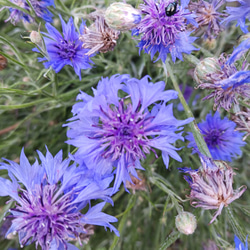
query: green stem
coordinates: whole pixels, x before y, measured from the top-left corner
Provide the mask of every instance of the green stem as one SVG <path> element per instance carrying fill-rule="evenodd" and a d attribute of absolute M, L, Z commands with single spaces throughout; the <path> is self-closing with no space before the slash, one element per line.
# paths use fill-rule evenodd
<path fill-rule="evenodd" d="M 166 60 L 165 65 L 163 62 L 163 66 L 166 77 L 169 75 L 172 81 L 174 88 L 178 93 L 180 101 L 182 104 L 184 108 L 185 112 L 188 117 L 194 118 L 193 114 L 188 105 L 180 89 L 176 79 L 170 66 L 168 62 Z M 189 123 L 192 132 L 196 143 L 200 152 L 206 156 L 211 158 L 211 155 L 206 143 L 196 123 L 195 119 L 190 123 Z"/>

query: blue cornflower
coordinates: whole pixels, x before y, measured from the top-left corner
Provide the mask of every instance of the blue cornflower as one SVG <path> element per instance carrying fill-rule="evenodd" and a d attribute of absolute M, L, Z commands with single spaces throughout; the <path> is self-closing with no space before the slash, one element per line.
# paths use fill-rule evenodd
<path fill-rule="evenodd" d="M 182 5 L 176 7 L 176 11 L 173 11 L 171 15 L 169 14 L 167 15 L 168 6 L 174 2 L 171 0 L 161 0 L 157 1 L 153 0 L 144 0 L 144 4 L 140 5 L 142 14 L 145 14 L 144 18 L 141 21 L 132 32 L 133 35 L 141 35 L 141 40 L 138 45 L 140 53 L 143 49 L 146 53 L 151 54 L 151 61 L 155 54 L 159 51 L 159 56 L 157 60 L 161 59 L 164 63 L 167 57 L 167 54 L 171 54 L 172 59 L 175 63 L 176 57 L 183 61 L 182 53 L 190 54 L 194 50 L 198 50 L 191 44 L 197 38 L 188 36 L 192 33 L 187 31 L 186 28 L 187 23 L 190 23 L 194 25 L 198 25 L 197 24 L 194 19 L 194 15 L 188 12 L 185 8 L 188 4 L 189 0 L 182 1 Z"/>
<path fill-rule="evenodd" d="M 237 236 L 236 234 L 234 237 L 235 246 L 235 250 L 248 250 L 248 244 L 247 240 L 248 236 L 247 235 L 245 244 L 242 242 L 241 241 Z"/>
<path fill-rule="evenodd" d="M 236 1 L 240 3 L 240 6 L 236 7 L 226 7 L 226 12 L 230 15 L 226 18 L 222 21 L 228 23 L 232 21 L 237 21 L 237 25 L 235 26 L 240 26 L 241 30 L 245 33 L 248 33 L 248 28 L 246 24 L 245 23 L 246 19 L 250 20 L 250 1 L 248 0 L 225 0 L 228 2 L 234 2 Z"/>
<path fill-rule="evenodd" d="M 53 14 L 46 7 L 51 6 L 55 7 L 54 2 L 54 0 L 40 0 L 42 1 L 34 0 L 29 0 L 30 5 L 31 4 L 34 11 L 37 16 L 43 19 L 47 22 L 51 22 L 53 21 L 52 16 L 53 18 Z M 1 7 L 0 11 L 6 8 L 8 8 L 10 12 L 10 15 L 6 22 L 9 21 L 13 24 L 15 25 L 17 23 L 21 20 L 23 20 L 29 22 L 33 22 L 34 18 L 33 17 L 18 9 L 12 8 L 14 7 L 8 7 L 6 6 L 2 8 Z M 28 10 L 26 11 L 31 11 L 31 9 L 26 0 L 9 0 L 13 3 L 22 8 Z"/>
<path fill-rule="evenodd" d="M 232 161 L 232 158 L 236 158 L 242 154 L 240 147 L 244 146 L 246 144 L 241 140 L 244 134 L 238 131 L 235 131 L 236 124 L 232 121 L 231 121 L 226 117 L 223 119 L 220 118 L 219 112 L 216 112 L 213 117 L 211 113 L 206 116 L 206 120 L 197 124 L 200 130 L 208 147 L 213 159 L 216 160 Z M 190 132 L 185 138 L 191 142 L 188 147 L 192 147 L 198 150 L 192 133 Z"/>
<path fill-rule="evenodd" d="M 57 74 L 65 65 L 69 65 L 73 67 L 80 80 L 81 80 L 81 69 L 86 69 L 91 67 L 90 63 L 93 63 L 89 57 L 94 55 L 87 56 L 86 53 L 90 50 L 82 48 L 83 42 L 79 40 L 80 33 L 76 32 L 72 16 L 69 20 L 67 24 L 64 21 L 60 16 L 62 27 L 63 35 L 58 31 L 52 25 L 47 22 L 45 26 L 48 32 L 49 33 L 44 33 L 44 40 L 47 52 L 47 55 L 43 58 L 39 58 L 39 61 L 43 61 L 48 60 L 44 64 L 46 68 L 51 66 Z M 83 33 L 85 23 L 81 23 L 80 32 Z M 33 51 L 39 52 L 39 50 L 35 48 Z"/>
<path fill-rule="evenodd" d="M 63 250 L 64 249 L 78 249 L 67 242 L 71 238 L 76 238 L 80 241 L 80 233 L 87 233 L 84 227 L 86 224 L 99 225 L 110 228 L 118 235 L 118 231 L 109 223 L 117 221 L 117 219 L 101 212 L 104 202 L 90 208 L 86 214 L 82 214 L 80 211 L 89 204 L 92 199 L 102 199 L 106 201 L 113 202 L 109 196 L 111 189 L 106 187 L 110 183 L 111 179 L 109 178 L 104 189 L 94 182 L 84 181 L 89 178 L 85 177 L 81 167 L 77 167 L 75 163 L 70 165 L 70 159 L 62 160 L 62 150 L 54 158 L 48 150 L 45 156 L 39 151 L 37 151 L 41 162 L 40 164 L 37 159 L 31 166 L 22 149 L 20 160 L 20 165 L 10 160 L 4 159 L 6 162 L 0 163 L 0 169 L 7 169 L 11 180 L 0 177 L 0 186 L 1 184 L 0 196 L 9 196 L 16 201 L 15 207 L 10 209 L 8 217 L 12 218 L 12 224 L 7 233 L 19 234 L 19 239 L 21 247 L 35 242 L 36 246 L 40 245 L 42 250 L 53 249 Z"/>
<path fill-rule="evenodd" d="M 75 116 L 70 119 L 71 123 L 64 125 L 70 128 L 67 132 L 67 136 L 71 139 L 66 142 L 79 148 L 75 155 L 77 161 L 88 159 L 94 163 L 100 172 L 115 167 L 116 178 L 114 185 L 114 193 L 118 190 L 121 183 L 132 182 L 129 173 L 138 178 L 135 169 L 143 169 L 139 161 L 146 158 L 146 154 L 153 152 L 157 158 L 155 148 L 161 150 L 164 163 L 168 168 L 169 160 L 169 156 L 181 162 L 180 156 L 176 152 L 177 148 L 172 145 L 179 139 L 183 140 L 181 133 L 175 134 L 183 128 L 177 128 L 190 122 L 192 118 L 180 121 L 173 116 L 172 105 L 165 105 L 170 100 L 179 97 L 176 91 L 170 90 L 164 91 L 165 85 L 163 81 L 154 84 L 149 81 L 150 76 L 146 76 L 140 80 L 131 78 L 127 75 L 114 75 L 110 78 L 104 78 L 97 84 L 97 89 L 93 89 L 94 97 L 82 92 L 76 98 L 82 102 L 76 103 L 73 107 L 72 111 Z"/>

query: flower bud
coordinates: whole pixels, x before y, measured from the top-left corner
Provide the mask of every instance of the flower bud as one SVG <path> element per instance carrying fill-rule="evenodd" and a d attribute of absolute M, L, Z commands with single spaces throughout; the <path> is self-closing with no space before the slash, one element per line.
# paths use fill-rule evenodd
<path fill-rule="evenodd" d="M 192 213 L 186 212 L 182 212 L 177 216 L 176 217 L 175 222 L 176 228 L 177 226 L 178 231 L 186 235 L 193 234 L 197 226 L 196 218 Z"/>
<path fill-rule="evenodd" d="M 237 41 L 238 46 L 240 43 L 241 45 L 241 41 L 242 42 L 249 39 L 250 37 L 250 33 L 246 33 L 248 34 L 241 35 Z"/>
<path fill-rule="evenodd" d="M 139 11 L 128 4 L 120 2 L 117 2 L 110 5 L 105 12 L 105 20 L 108 26 L 113 29 L 121 31 L 124 31 L 129 30 L 135 27 L 141 20 L 141 15 Z"/>
<path fill-rule="evenodd" d="M 38 44 L 42 41 L 41 34 L 40 36 L 39 32 L 35 31 L 31 31 L 30 36 L 31 43 L 32 42 L 36 44 Z"/>
<path fill-rule="evenodd" d="M 196 67 L 194 72 L 194 76 L 197 83 L 207 82 L 211 82 L 210 75 L 215 73 L 219 73 L 221 70 L 221 68 L 217 58 L 212 57 L 208 57 L 201 61 L 200 62 Z"/>
<path fill-rule="evenodd" d="M 206 39 L 203 43 L 204 48 L 210 50 L 212 50 L 216 48 L 217 44 L 217 40 L 213 38 L 209 38 L 211 39 Z"/>

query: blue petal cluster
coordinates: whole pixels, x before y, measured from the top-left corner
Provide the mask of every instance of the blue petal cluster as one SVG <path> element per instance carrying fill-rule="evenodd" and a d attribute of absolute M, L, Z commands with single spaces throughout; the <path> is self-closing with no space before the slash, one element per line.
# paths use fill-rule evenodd
<path fill-rule="evenodd" d="M 237 21 L 237 25 L 235 26 L 240 26 L 241 30 L 245 33 L 248 33 L 248 27 L 245 23 L 247 18 L 249 21 L 250 19 L 250 1 L 248 0 L 225 0 L 228 2 L 234 2 L 236 1 L 240 3 L 240 6 L 236 7 L 226 7 L 226 12 L 230 15 L 226 18 L 222 21 L 228 23 L 232 21 Z"/>
<path fill-rule="evenodd" d="M 60 16 L 62 27 L 63 35 L 55 28 L 47 22 L 45 26 L 48 32 L 49 33 L 44 33 L 44 40 L 47 52 L 47 56 L 43 58 L 39 58 L 39 61 L 46 61 L 43 65 L 47 68 L 51 66 L 57 74 L 65 65 L 69 65 L 73 67 L 80 80 L 81 80 L 81 69 L 86 69 L 91 68 L 90 63 L 94 63 L 90 60 L 90 56 L 94 55 L 87 56 L 86 53 L 90 50 L 88 49 L 82 48 L 83 44 L 79 39 L 79 34 L 76 30 L 73 21 L 72 16 L 69 20 L 67 24 L 64 21 Z M 82 33 L 84 29 L 85 23 L 81 23 L 80 32 Z M 39 52 L 39 50 L 35 48 L 33 51 Z"/>
<path fill-rule="evenodd" d="M 47 8 L 47 7 L 51 6 L 55 7 L 54 2 L 54 0 L 40 0 L 42 1 L 35 0 L 31 0 L 29 1 L 32 6 L 34 11 L 37 16 L 43 19 L 47 22 L 52 22 L 53 20 L 52 19 L 53 15 Z M 4 7 L 0 9 L 0 11 L 5 8 L 8 8 L 10 12 L 10 15 L 6 22 L 9 21 L 14 25 L 22 20 L 29 22 L 33 22 L 34 18 L 33 17 L 18 9 L 8 7 Z M 28 10 L 26 11 L 31 11 L 31 9 L 26 0 L 9 0 L 13 3 L 22 8 Z"/>
<path fill-rule="evenodd" d="M 213 117 L 211 113 L 206 116 L 206 120 L 198 124 L 200 130 L 208 147 L 213 159 L 216 160 L 232 161 L 232 159 L 237 157 L 241 155 L 241 151 L 240 147 L 244 146 L 246 143 L 242 141 L 244 133 L 239 132 L 234 130 L 237 125 L 232 121 L 231 121 L 226 117 L 223 119 L 220 118 L 219 112 L 216 112 Z M 190 141 L 188 147 L 192 147 L 197 151 L 199 151 L 192 133 L 190 131 L 186 137 L 186 139 Z"/>
<path fill-rule="evenodd" d="M 129 173 L 138 178 L 135 169 L 143 169 L 141 165 L 140 160 L 146 159 L 146 154 L 152 152 L 158 157 L 155 149 L 161 150 L 164 163 L 168 168 L 169 160 L 169 156 L 181 162 L 180 156 L 176 152 L 177 148 L 172 145 L 179 139 L 183 140 L 181 133 L 174 133 L 182 130 L 179 127 L 192 121 L 192 118 L 180 121 L 173 116 L 172 104 L 166 105 L 167 102 L 178 97 L 177 92 L 172 90 L 164 91 L 165 85 L 163 81 L 154 84 L 149 81 L 149 76 L 146 76 L 140 80 L 131 78 L 127 75 L 114 75 L 110 78 L 104 78 L 98 82 L 97 89 L 93 89 L 94 97 L 82 92 L 76 97 L 79 102 L 74 105 L 72 110 L 74 117 L 70 119 L 71 123 L 64 125 L 70 127 L 66 135 L 71 139 L 66 142 L 79 148 L 75 155 L 76 161 L 80 163 L 87 160 L 94 162 L 95 169 L 99 172 L 104 172 L 112 170 L 115 166 L 116 179 L 114 185 L 114 193 L 118 190 L 121 183 L 132 182 Z"/>
<path fill-rule="evenodd" d="M 22 149 L 19 164 L 10 160 L 4 159 L 5 162 L 0 163 L 0 169 L 8 170 L 10 180 L 0 177 L 0 196 L 9 196 L 16 201 L 15 207 L 10 209 L 8 217 L 12 218 L 12 224 L 7 233 L 19 234 L 19 239 L 21 247 L 35 242 L 36 246 L 40 245 L 42 250 L 53 249 L 61 250 L 66 249 L 79 249 L 68 243 L 68 238 L 75 238 L 80 241 L 80 234 L 88 233 L 83 226 L 87 224 L 98 225 L 108 227 L 118 235 L 118 232 L 110 222 L 116 222 L 118 219 L 101 212 L 105 202 L 101 203 L 89 208 L 86 214 L 82 214 L 81 210 L 90 204 L 91 200 L 96 199 L 112 202 L 110 196 L 112 189 L 107 188 L 114 177 L 102 178 L 98 184 L 93 178 L 93 175 L 86 175 L 85 167 L 77 167 L 75 163 L 70 164 L 71 159 L 62 160 L 62 150 L 54 158 L 48 150 L 45 156 L 39 151 L 37 151 L 41 162 L 40 164 L 37 159 L 34 164 L 30 164 Z"/>
<path fill-rule="evenodd" d="M 143 49 L 146 53 L 151 54 L 151 61 L 155 55 L 158 51 L 159 55 L 156 61 L 161 59 L 164 63 L 169 53 L 175 63 L 177 57 L 178 58 L 183 61 L 182 53 L 190 54 L 194 50 L 199 50 L 191 44 L 196 40 L 196 37 L 190 37 L 190 33 L 186 29 L 187 22 L 194 25 L 198 25 L 194 19 L 194 15 L 184 8 L 188 4 L 189 0 L 182 1 L 182 5 L 178 6 L 176 11 L 177 12 L 170 16 L 166 16 L 166 8 L 174 1 L 166 0 L 161 0 L 157 1 L 151 0 L 144 0 L 144 4 L 141 5 L 141 11 L 145 16 L 132 32 L 132 35 L 141 35 L 141 40 L 138 45 L 139 49 L 139 54 Z"/>
<path fill-rule="evenodd" d="M 242 242 L 241 241 L 237 236 L 236 234 L 234 237 L 235 246 L 235 250 L 248 250 L 248 244 L 247 240 L 248 236 L 247 235 L 245 244 Z"/>

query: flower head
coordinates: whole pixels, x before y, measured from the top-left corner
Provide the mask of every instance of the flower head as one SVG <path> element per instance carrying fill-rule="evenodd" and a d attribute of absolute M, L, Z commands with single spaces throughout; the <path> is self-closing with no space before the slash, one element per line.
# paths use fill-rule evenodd
<path fill-rule="evenodd" d="M 234 191 L 232 186 L 233 182 L 233 177 L 235 174 L 230 166 L 229 166 L 224 162 L 220 162 L 220 168 L 211 159 L 202 155 L 200 156 L 202 167 L 197 170 L 194 170 L 186 168 L 181 169 L 181 171 L 190 175 L 191 176 L 184 176 L 184 178 L 189 184 L 191 188 L 191 192 L 189 196 L 191 200 L 191 204 L 195 207 L 200 207 L 206 210 L 214 209 L 218 209 L 209 224 L 211 224 L 221 212 L 224 206 L 227 206 L 236 199 L 237 199 L 246 191 L 246 186 L 243 186 Z"/>
<path fill-rule="evenodd" d="M 247 240 L 248 236 L 247 235 L 245 245 L 237 236 L 236 234 L 234 237 L 235 246 L 235 250 L 248 250 L 248 244 Z"/>
<path fill-rule="evenodd" d="M 230 110 L 233 104 L 238 104 L 238 98 L 241 97 L 250 98 L 250 85 L 248 84 L 250 81 L 250 71 L 246 71 L 246 68 L 244 68 L 240 71 L 238 71 L 234 64 L 228 64 L 228 57 L 222 54 L 218 59 L 214 58 L 213 57 L 214 63 L 213 69 L 206 73 L 203 73 L 203 79 L 200 80 L 198 87 L 202 89 L 209 89 L 213 91 L 207 96 L 203 100 L 214 98 L 214 109 L 222 107 L 226 110 Z M 196 75 L 199 75 L 199 70 L 203 68 L 203 69 L 207 70 L 207 65 L 201 61 L 196 68 Z"/>
<path fill-rule="evenodd" d="M 105 20 L 103 16 L 100 14 L 100 15 L 95 17 L 95 23 L 90 26 L 89 28 L 85 27 L 83 32 L 79 37 L 79 41 L 80 39 L 83 43 L 82 47 L 87 49 L 91 49 L 86 53 L 86 55 L 90 55 L 98 52 L 105 53 L 109 51 L 112 51 L 116 45 L 116 41 L 119 37 L 120 31 L 112 29 L 107 25 Z"/>
<path fill-rule="evenodd" d="M 0 163 L 0 169 L 7 169 L 11 180 L 0 178 L 0 183 L 2 187 L 0 193 L 1 196 L 9 196 L 16 201 L 15 207 L 10 209 L 8 217 L 12 217 L 12 225 L 6 234 L 12 233 L 14 234 L 18 233 L 21 246 L 35 242 L 36 246 L 40 245 L 42 250 L 55 249 L 66 249 L 71 245 L 67 242 L 69 238 L 80 238 L 80 233 L 88 233 L 85 229 L 85 224 L 101 225 L 115 231 L 118 235 L 118 231 L 108 222 L 116 222 L 115 218 L 100 212 L 105 203 L 101 203 L 89 209 L 85 215 L 79 211 L 88 205 L 92 199 L 102 199 L 106 201 L 112 201 L 109 196 L 111 189 L 103 189 L 94 182 L 86 183 L 81 168 L 77 168 L 75 162 L 70 166 L 70 159 L 62 160 L 62 150 L 54 158 L 47 149 L 45 157 L 39 150 L 38 153 L 41 163 L 36 160 L 32 166 L 22 150 L 20 158 L 20 165 L 12 161 L 5 159 L 6 163 Z"/>
<path fill-rule="evenodd" d="M 232 158 L 236 158 L 236 157 L 241 155 L 241 151 L 240 147 L 244 146 L 246 144 L 241 140 L 244 134 L 235 130 L 236 124 L 232 121 L 231 121 L 226 117 L 223 119 L 220 118 L 219 112 L 216 112 L 213 117 L 210 112 L 206 117 L 206 120 L 197 124 L 202 134 L 212 156 L 216 160 L 232 161 Z M 189 147 L 194 147 L 197 151 L 197 146 L 194 139 L 193 134 L 189 132 L 189 133 L 185 138 L 190 141 Z"/>
<path fill-rule="evenodd" d="M 47 22 L 52 22 L 52 20 L 53 14 L 46 8 L 49 6 L 54 6 L 55 8 L 54 1 L 55 0 L 40 0 L 42 1 L 34 0 L 29 0 L 30 5 L 31 4 L 34 11 L 37 16 L 43 19 Z M 9 18 L 5 22 L 10 21 L 11 23 L 15 25 L 17 23 L 21 20 L 23 20 L 29 22 L 33 22 L 34 18 L 33 17 L 18 9 L 16 9 L 12 7 L 4 7 L 0 9 L 0 11 L 5 8 L 9 8 L 10 14 Z M 31 11 L 31 9 L 26 0 L 9 0 L 13 3 L 22 8 L 28 10 L 26 11 Z"/>
<path fill-rule="evenodd" d="M 225 2 L 225 0 L 211 0 L 207 1 L 203 0 L 198 0 L 198 2 L 193 1 L 189 3 L 189 9 L 195 13 L 197 17 L 195 19 L 199 26 L 195 30 L 200 36 L 203 32 L 204 39 L 211 39 L 216 37 L 223 29 L 221 25 L 222 18 L 226 16 L 228 16 L 227 15 L 220 12 L 219 10 Z"/>
<path fill-rule="evenodd" d="M 240 26 L 241 30 L 245 33 L 249 32 L 248 31 L 248 28 L 246 24 L 245 23 L 246 19 L 250 20 L 250 1 L 248 0 L 225 0 L 228 2 L 234 2 L 236 1 L 240 3 L 240 6 L 236 7 L 226 7 L 226 11 L 229 15 L 228 17 L 224 19 L 224 21 L 227 25 L 229 22 L 236 21 L 237 21 L 237 25 L 235 26 Z"/>
<path fill-rule="evenodd" d="M 181 162 L 180 156 L 176 152 L 177 148 L 172 145 L 175 141 L 179 139 L 183 140 L 182 134 L 174 133 L 182 129 L 178 127 L 188 123 L 193 119 L 188 119 L 180 121 L 173 116 L 172 105 L 165 105 L 170 100 L 178 97 L 177 92 L 172 90 L 164 91 L 165 83 L 161 81 L 154 84 L 148 81 L 150 77 L 146 76 L 140 80 L 131 78 L 127 75 L 115 75 L 110 78 L 103 78 L 98 84 L 97 89 L 93 89 L 94 97 L 90 96 L 82 91 L 76 98 L 81 101 L 74 105 L 72 111 L 75 116 L 70 119 L 71 123 L 67 124 L 69 128 L 67 135 L 70 139 L 67 143 L 71 144 L 79 148 L 75 155 L 77 162 L 87 158 L 94 162 L 99 171 L 115 168 L 116 177 L 114 185 L 114 192 L 116 192 L 122 182 L 125 184 L 127 180 L 132 182 L 129 173 L 138 178 L 135 169 L 142 169 L 140 161 L 146 158 L 146 154 L 152 152 L 158 157 L 154 148 L 161 150 L 164 162 L 167 168 L 170 156 Z"/>
<path fill-rule="evenodd" d="M 197 38 L 189 36 L 191 32 L 186 31 L 186 27 L 187 23 L 193 23 L 191 24 L 196 25 L 195 21 L 192 14 L 187 12 L 184 8 L 186 6 L 186 2 L 179 6 L 176 1 L 175 8 L 172 0 L 161 0 L 157 1 L 153 0 L 144 0 L 144 4 L 141 4 L 141 12 L 146 15 L 137 26 L 133 34 L 141 35 L 141 40 L 138 45 L 140 51 L 145 50 L 146 53 L 151 54 L 151 60 L 157 52 L 159 52 L 159 56 L 157 60 L 161 59 L 164 63 L 167 57 L 167 54 L 171 54 L 172 59 L 175 63 L 176 58 L 182 59 L 182 53 L 190 54 L 193 50 L 197 50 L 191 43 Z M 170 13 L 168 12 L 170 9 L 174 10 Z"/>
<path fill-rule="evenodd" d="M 75 29 L 72 16 L 69 20 L 67 24 L 64 21 L 60 16 L 62 27 L 63 34 L 56 30 L 51 24 L 47 23 L 45 26 L 48 32 L 49 33 L 44 33 L 44 40 L 46 48 L 46 53 L 47 55 L 43 58 L 39 58 L 40 61 L 48 60 L 44 64 L 46 68 L 51 66 L 57 74 L 65 65 L 69 65 L 74 68 L 75 72 L 81 80 L 81 69 L 86 69 L 91 67 L 90 63 L 94 63 L 90 59 L 86 54 L 90 50 L 82 48 L 83 44 L 79 39 L 79 33 L 75 31 Z M 85 23 L 82 23 L 80 30 L 83 31 Z M 35 49 L 33 50 L 39 53 L 39 50 Z"/>

